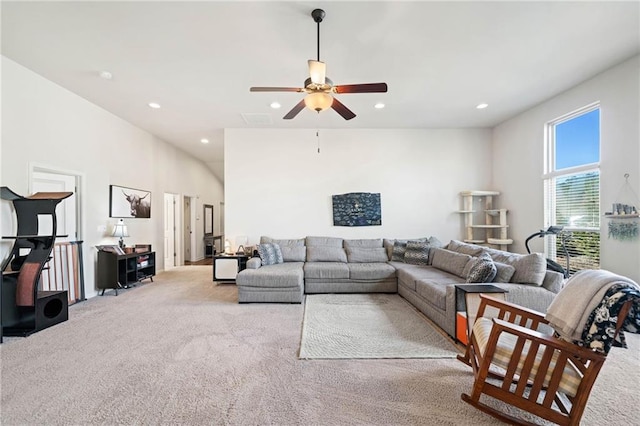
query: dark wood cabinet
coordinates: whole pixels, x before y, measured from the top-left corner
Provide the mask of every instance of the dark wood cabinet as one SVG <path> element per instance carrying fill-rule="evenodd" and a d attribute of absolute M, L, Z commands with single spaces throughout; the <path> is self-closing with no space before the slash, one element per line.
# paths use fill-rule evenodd
<path fill-rule="evenodd" d="M 156 274 L 155 257 L 155 252 L 134 253 L 121 255 L 115 253 L 103 251 L 98 251 L 97 281 L 97 288 L 102 290 L 102 296 L 106 289 L 114 289 L 116 295 L 119 288 L 127 288 L 145 279 L 149 278 L 153 281 L 152 277 Z"/>

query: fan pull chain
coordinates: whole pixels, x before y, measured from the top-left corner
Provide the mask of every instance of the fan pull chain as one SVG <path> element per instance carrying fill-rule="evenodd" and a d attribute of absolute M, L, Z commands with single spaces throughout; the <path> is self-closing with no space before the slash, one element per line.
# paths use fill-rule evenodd
<path fill-rule="evenodd" d="M 320 141 L 319 132 L 317 129 L 316 133 L 317 143 L 317 152 L 319 155 L 320 151 Z"/>

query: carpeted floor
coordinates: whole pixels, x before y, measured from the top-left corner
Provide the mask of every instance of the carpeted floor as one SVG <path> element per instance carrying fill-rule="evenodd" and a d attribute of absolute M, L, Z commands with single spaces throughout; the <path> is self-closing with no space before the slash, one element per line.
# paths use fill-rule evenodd
<path fill-rule="evenodd" d="M 234 285 L 212 283 L 210 266 L 189 266 L 159 274 L 153 283 L 120 292 L 119 296 L 96 297 L 70 308 L 70 320 L 24 339 L 9 338 L 0 346 L 1 376 L 0 422 L 4 425 L 108 424 L 351 425 L 494 425 L 497 421 L 460 401 L 460 394 L 469 390 L 473 378 L 468 368 L 455 359 L 301 360 L 297 357 L 300 343 L 303 306 L 286 304 L 237 304 L 237 291 Z M 617 424 L 638 424 L 640 341 L 636 335 L 627 335 L 631 350 L 613 349 L 598 380 L 583 418 L 584 425 Z"/>
<path fill-rule="evenodd" d="M 439 331 L 427 318 L 400 296 L 396 294 L 316 294 L 306 296 L 300 355 L 302 359 L 340 359 L 423 358 L 455 358 L 458 353 L 456 346 Z"/>

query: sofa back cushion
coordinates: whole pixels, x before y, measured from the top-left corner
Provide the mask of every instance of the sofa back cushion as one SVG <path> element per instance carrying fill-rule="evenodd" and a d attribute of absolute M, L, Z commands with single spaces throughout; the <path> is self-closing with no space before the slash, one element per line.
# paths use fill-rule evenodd
<path fill-rule="evenodd" d="M 342 248 L 343 246 L 343 239 L 335 237 L 323 237 L 307 236 L 305 240 L 306 242 L 306 246 L 326 246 Z"/>
<path fill-rule="evenodd" d="M 386 251 L 383 247 L 373 248 L 354 247 L 350 247 L 346 249 L 347 258 L 349 263 L 358 263 L 387 262 L 388 258 L 387 257 Z"/>
<path fill-rule="evenodd" d="M 307 245 L 306 250 L 306 262 L 338 262 L 347 263 L 347 256 L 345 250 L 341 247 L 335 247 L 323 245 Z"/>
<path fill-rule="evenodd" d="M 299 246 L 285 245 L 280 245 L 281 250 L 284 262 L 302 262 L 306 261 L 306 247 L 303 245 Z"/>
<path fill-rule="evenodd" d="M 541 286 L 544 280 L 546 273 L 546 261 L 543 255 L 539 253 L 534 253 L 526 255 L 505 252 L 501 252 L 497 254 L 492 254 L 492 257 L 495 261 L 511 265 L 515 268 L 515 272 L 511 278 L 510 282 L 515 283 L 528 284 Z"/>
<path fill-rule="evenodd" d="M 261 236 L 260 241 L 261 244 L 266 243 L 273 243 L 277 244 L 281 246 L 305 246 L 305 238 L 295 239 L 276 239 L 265 236 Z"/>
<path fill-rule="evenodd" d="M 457 240 L 451 240 L 445 249 L 456 252 L 466 254 L 472 256 L 479 256 L 483 251 L 483 247 L 472 244 L 465 243 Z"/>
<path fill-rule="evenodd" d="M 451 273 L 462 278 L 466 278 L 465 273 L 465 266 L 473 259 L 472 256 L 466 254 L 454 252 L 446 249 L 436 248 L 433 251 L 432 266 L 444 271 Z"/>
<path fill-rule="evenodd" d="M 382 239 L 345 239 L 343 243 L 345 249 L 354 248 L 383 248 L 383 243 Z"/>

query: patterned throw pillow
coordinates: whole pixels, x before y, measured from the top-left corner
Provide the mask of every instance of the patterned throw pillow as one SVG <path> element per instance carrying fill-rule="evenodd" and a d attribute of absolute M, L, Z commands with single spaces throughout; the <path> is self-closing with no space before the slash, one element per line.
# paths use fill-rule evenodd
<path fill-rule="evenodd" d="M 404 259 L 407 247 L 407 241 L 397 240 L 396 240 L 393 245 L 392 254 L 391 260 L 393 261 L 404 262 Z"/>
<path fill-rule="evenodd" d="M 283 257 L 279 245 L 271 243 L 258 244 L 258 253 L 261 259 L 262 265 L 271 265 L 279 263 L 283 263 Z"/>
<path fill-rule="evenodd" d="M 488 253 L 483 253 L 478 256 L 470 270 L 466 280 L 467 283 L 485 283 L 492 282 L 497 273 L 497 269 L 491 257 Z"/>
<path fill-rule="evenodd" d="M 404 261 L 409 264 L 420 265 L 429 265 L 429 251 L 431 247 L 430 242 L 416 241 L 408 241 L 406 247 L 406 251 L 404 257 Z"/>

